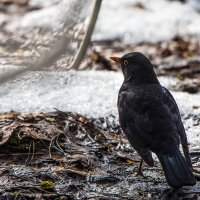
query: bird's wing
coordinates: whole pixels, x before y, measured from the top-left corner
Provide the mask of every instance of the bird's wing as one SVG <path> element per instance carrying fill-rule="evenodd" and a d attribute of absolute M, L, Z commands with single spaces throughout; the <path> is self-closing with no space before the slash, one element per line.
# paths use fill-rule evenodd
<path fill-rule="evenodd" d="M 134 90 L 129 90 L 121 91 L 119 95 L 118 103 L 119 117 L 121 126 L 129 141 L 132 146 L 136 149 L 139 154 L 147 163 L 153 161 L 149 150 L 161 155 L 173 155 L 177 150 L 179 148 L 180 138 L 183 146 L 185 149 L 184 151 L 185 155 L 189 155 L 186 135 L 184 129 L 177 106 L 174 99 L 166 89 L 161 87 L 152 89 L 150 88 L 146 88 L 138 94 L 134 94 Z M 186 156 L 186 160 L 189 160 L 188 156 Z"/>
<path fill-rule="evenodd" d="M 144 114 L 140 113 L 137 109 L 138 106 L 133 103 L 137 101 L 135 101 L 133 92 L 131 91 L 122 91 L 124 92 L 120 92 L 118 100 L 118 107 L 120 124 L 130 143 L 133 147 L 138 153 L 145 161 L 148 165 L 153 166 L 154 164 L 151 152 L 148 147 L 151 142 L 152 137 L 147 134 L 153 130 L 152 124 L 148 117 L 148 115 L 144 113 Z M 139 106 L 141 107 L 139 108 L 145 109 L 145 104 L 143 101 L 143 104 Z"/>
<path fill-rule="evenodd" d="M 166 99 L 169 99 L 166 102 L 166 103 L 170 109 L 176 119 L 176 124 L 179 136 L 180 136 L 181 142 L 181 143 L 183 150 L 188 166 L 192 169 L 192 164 L 189 152 L 187 137 L 183 124 L 181 118 L 179 110 L 177 105 L 176 102 L 171 94 L 167 89 L 163 87 L 163 92 L 166 96 Z"/>

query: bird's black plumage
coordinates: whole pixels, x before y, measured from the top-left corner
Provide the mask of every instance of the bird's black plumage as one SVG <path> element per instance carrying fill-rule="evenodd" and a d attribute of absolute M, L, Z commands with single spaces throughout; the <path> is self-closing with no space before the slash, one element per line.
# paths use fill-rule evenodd
<path fill-rule="evenodd" d="M 151 152 L 155 153 L 160 161 L 164 171 L 168 184 L 174 188 L 178 188 L 187 185 L 194 185 L 196 182 L 195 178 L 192 172 L 192 166 L 188 146 L 186 134 L 183 126 L 178 108 L 176 103 L 170 92 L 165 88 L 161 86 L 154 72 L 152 63 L 142 54 L 138 52 L 133 52 L 123 56 L 119 61 L 121 64 L 124 77 L 124 81 L 120 89 L 118 99 L 118 107 L 120 124 L 130 143 L 133 147 L 149 166 L 153 166 L 154 162 L 152 157 Z M 180 141 L 182 145 L 184 153 L 184 158 L 179 148 Z"/>

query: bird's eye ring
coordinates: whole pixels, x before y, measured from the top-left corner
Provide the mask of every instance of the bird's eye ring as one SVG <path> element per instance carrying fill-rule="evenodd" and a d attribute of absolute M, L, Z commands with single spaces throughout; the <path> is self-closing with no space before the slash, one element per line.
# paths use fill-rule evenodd
<path fill-rule="evenodd" d="M 124 60 L 124 66 L 128 65 L 128 61 L 126 60 Z"/>

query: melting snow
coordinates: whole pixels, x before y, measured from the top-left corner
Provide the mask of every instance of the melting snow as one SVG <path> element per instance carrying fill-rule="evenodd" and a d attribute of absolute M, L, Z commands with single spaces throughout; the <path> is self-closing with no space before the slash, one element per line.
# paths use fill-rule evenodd
<path fill-rule="evenodd" d="M 123 39 L 128 42 L 143 42 L 141 41 L 155 42 L 163 40 L 167 40 L 172 38 L 176 35 L 200 35 L 200 13 L 199 15 L 200 7 L 200 0 L 190 0 L 185 3 L 181 3 L 180 1 L 158 0 L 140 0 L 142 1 L 134 0 L 116 0 L 114 1 L 103 1 L 103 3 L 98 22 L 97 23 L 96 30 L 93 36 L 94 39 L 98 39 L 113 38 L 118 37 Z M 144 5 L 142 9 L 140 5 Z M 139 4 L 139 6 L 135 6 Z"/>

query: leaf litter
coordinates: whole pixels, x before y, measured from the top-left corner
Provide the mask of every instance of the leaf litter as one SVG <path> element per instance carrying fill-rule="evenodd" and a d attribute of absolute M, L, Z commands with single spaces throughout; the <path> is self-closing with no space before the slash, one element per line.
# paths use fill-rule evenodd
<path fill-rule="evenodd" d="M 177 190 L 173 190 L 167 186 L 160 165 L 157 161 L 155 167 L 150 168 L 145 164 L 143 167 L 145 177 L 136 176 L 137 169 L 139 165 L 140 159 L 136 152 L 131 148 L 127 141 L 118 124 L 112 123 L 114 116 L 106 118 L 89 118 L 80 114 L 55 110 L 57 111 L 49 113 L 23 114 L 13 112 L 0 115 L 0 158 L 1 162 L 0 171 L 0 199 L 100 199 L 198 199 L 200 193 L 199 184 L 193 188 L 188 187 Z M 199 149 L 192 153 L 194 168 L 198 174 L 200 169 Z"/>

